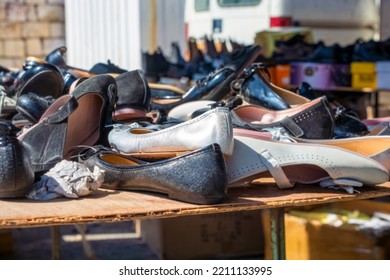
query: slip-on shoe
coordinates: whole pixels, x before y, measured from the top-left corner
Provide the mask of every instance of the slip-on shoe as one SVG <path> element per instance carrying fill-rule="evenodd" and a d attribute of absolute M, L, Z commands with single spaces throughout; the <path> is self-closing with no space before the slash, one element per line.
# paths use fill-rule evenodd
<path fill-rule="evenodd" d="M 79 154 L 79 161 L 92 169 L 96 166 L 105 171 L 105 177 L 103 186 L 110 189 L 136 191 L 145 191 L 166 194 L 172 199 L 198 204 L 210 204 L 219 203 L 225 196 L 227 187 L 226 168 L 224 158 L 220 148 L 218 144 L 212 144 L 197 150 L 182 155 L 177 157 L 150 162 L 146 162 L 137 158 L 117 153 L 111 150 L 100 150 L 89 149 Z"/>
<path fill-rule="evenodd" d="M 131 126 L 123 125 L 114 126 L 108 136 L 108 140 L 112 148 L 122 153 L 130 154 L 133 153 L 142 153 L 147 154 L 173 152 L 182 152 L 194 150 L 215 143 L 219 144 L 224 155 L 230 155 L 233 150 L 233 140 L 231 115 L 229 109 L 224 107 L 219 107 L 206 112 L 195 118 L 157 131 L 151 130 L 147 128 L 132 128 Z"/>

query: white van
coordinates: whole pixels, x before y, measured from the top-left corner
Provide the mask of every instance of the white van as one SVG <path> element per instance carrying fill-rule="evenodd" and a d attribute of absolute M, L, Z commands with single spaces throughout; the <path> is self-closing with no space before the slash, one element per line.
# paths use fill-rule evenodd
<path fill-rule="evenodd" d="M 378 34 L 379 8 L 376 0 L 186 0 L 185 13 L 185 30 L 187 37 L 201 38 L 206 35 L 218 39 L 231 39 L 243 44 L 253 44 L 256 33 L 273 27 L 296 26 L 309 27 L 312 32 L 314 41 L 321 40 L 328 44 L 338 43 L 343 45 L 352 43 L 359 38 L 366 40 L 374 38 Z"/>

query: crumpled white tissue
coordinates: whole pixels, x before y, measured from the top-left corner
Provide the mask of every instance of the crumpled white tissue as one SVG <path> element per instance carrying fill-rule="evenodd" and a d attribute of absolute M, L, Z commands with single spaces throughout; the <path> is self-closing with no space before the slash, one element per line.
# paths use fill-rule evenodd
<path fill-rule="evenodd" d="M 48 200 L 60 197 L 76 198 L 88 195 L 99 188 L 104 183 L 104 171 L 95 166 L 93 172 L 90 171 L 87 166 L 77 162 L 65 160 L 62 160 L 40 178 L 40 180 L 35 183 L 32 190 L 27 196 L 29 199 L 40 200 Z"/>

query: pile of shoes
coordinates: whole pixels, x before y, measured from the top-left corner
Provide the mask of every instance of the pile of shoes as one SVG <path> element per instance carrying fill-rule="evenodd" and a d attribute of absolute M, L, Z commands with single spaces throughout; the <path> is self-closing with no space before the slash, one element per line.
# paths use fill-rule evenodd
<path fill-rule="evenodd" d="M 104 173 L 103 187 L 123 191 L 141 191 L 167 196 L 171 199 L 197 204 L 223 203 L 229 187 L 236 187 L 263 178 L 273 178 L 279 189 L 292 188 L 296 184 L 310 184 L 355 191 L 359 187 L 379 184 L 389 181 L 389 158 L 390 148 L 389 123 L 381 123 L 371 128 L 341 108 L 332 106 L 324 96 L 310 101 L 301 95 L 278 87 L 270 82 L 266 67 L 255 61 L 262 51 L 258 45 L 238 47 L 227 63 L 198 80 L 187 92 L 174 98 L 157 98 L 152 96 L 153 87 L 142 70 L 123 70 L 110 63 L 102 64 L 88 71 L 67 65 L 64 58 L 65 48 L 56 49 L 43 60 L 29 58 L 16 75 L 5 72 L 14 81 L 11 85 L 4 83 L 4 95 L 16 100 L 15 112 L 2 117 L 0 124 L 0 198 L 25 197 L 33 188 L 34 183 L 64 160 L 77 162 L 92 170 L 97 168 Z"/>
<path fill-rule="evenodd" d="M 365 41 L 361 39 L 356 40 L 354 43 L 344 46 L 342 46 L 336 43 L 332 45 L 327 45 L 323 42 L 311 43 L 306 42 L 305 36 L 300 35 L 298 34 L 285 41 L 275 41 L 276 50 L 272 53 L 272 60 L 277 64 L 282 64 L 299 61 L 315 62 L 320 63 L 347 63 L 364 61 L 365 62 L 373 62 L 390 60 L 390 38 L 380 41 L 371 40 Z"/>
<path fill-rule="evenodd" d="M 188 56 L 188 60 L 184 59 L 183 55 L 177 42 L 171 42 L 172 55 L 168 58 L 159 46 L 156 51 L 151 53 L 147 52 L 142 52 L 142 62 L 144 71 L 148 81 L 156 83 L 160 81 L 162 77 L 168 78 L 179 79 L 185 77 L 191 80 L 197 80 L 208 75 L 211 72 L 230 64 L 240 56 L 245 49 L 252 46 L 239 45 L 240 44 L 230 39 L 230 52 L 228 49 L 226 41 L 216 42 L 211 38 L 204 36 L 202 45 L 204 46 L 201 50 L 200 43 L 194 38 L 189 38 L 187 42 Z M 254 61 L 261 57 L 261 52 L 257 52 Z M 217 50 L 217 45 L 219 46 Z"/>

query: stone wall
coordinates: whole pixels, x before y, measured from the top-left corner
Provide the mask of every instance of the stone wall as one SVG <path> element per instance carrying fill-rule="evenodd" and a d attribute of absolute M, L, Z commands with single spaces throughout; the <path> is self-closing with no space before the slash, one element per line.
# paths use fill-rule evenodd
<path fill-rule="evenodd" d="M 57 47 L 65 45 L 65 27 L 64 20 L 65 16 L 64 5 L 64 0 L 0 0 L 0 65 L 7 67 L 21 68 L 27 56 L 43 57 Z"/>

